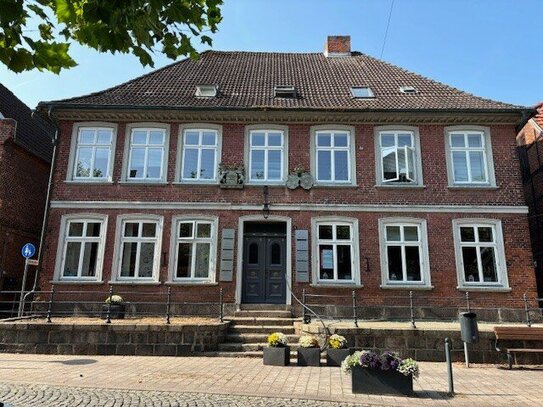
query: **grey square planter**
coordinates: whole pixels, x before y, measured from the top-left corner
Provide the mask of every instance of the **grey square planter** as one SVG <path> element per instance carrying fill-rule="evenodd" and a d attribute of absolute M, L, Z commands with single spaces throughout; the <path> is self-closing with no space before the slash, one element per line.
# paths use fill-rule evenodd
<path fill-rule="evenodd" d="M 111 304 L 110 311 L 110 319 L 124 319 L 125 317 L 125 304 L 121 303 L 122 304 L 114 303 L 116 304 Z M 102 308 L 101 317 L 103 319 L 107 319 L 108 305 L 109 304 L 102 304 Z"/>
<path fill-rule="evenodd" d="M 290 346 L 284 347 L 267 347 L 263 349 L 263 365 L 282 366 L 288 366 L 290 363 Z"/>
<path fill-rule="evenodd" d="M 354 366 L 352 370 L 352 392 L 360 394 L 373 394 L 402 395 L 409 396 L 413 395 L 413 376 L 406 376 L 401 373 L 396 371 L 365 368 L 358 366 Z"/>
<path fill-rule="evenodd" d="M 298 347 L 297 352 L 297 366 L 320 366 L 320 348 L 308 348 Z"/>
<path fill-rule="evenodd" d="M 337 349 L 327 348 L 327 356 L 326 358 L 327 362 L 327 366 L 340 367 L 343 360 L 350 355 L 354 353 L 354 348 L 349 348 Z"/>

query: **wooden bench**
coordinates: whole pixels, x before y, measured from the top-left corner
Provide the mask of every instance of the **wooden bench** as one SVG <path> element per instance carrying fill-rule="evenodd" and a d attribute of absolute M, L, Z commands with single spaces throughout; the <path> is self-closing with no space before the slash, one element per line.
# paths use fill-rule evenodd
<path fill-rule="evenodd" d="M 499 352 L 505 351 L 508 359 L 509 369 L 512 369 L 513 359 L 514 356 L 515 365 L 517 363 L 516 356 L 517 353 L 543 353 L 543 348 L 502 348 L 500 345 L 500 341 L 518 341 L 531 342 L 538 341 L 543 342 L 543 328 L 537 327 L 507 326 L 495 326 L 494 330 L 496 338 L 496 350 Z"/>

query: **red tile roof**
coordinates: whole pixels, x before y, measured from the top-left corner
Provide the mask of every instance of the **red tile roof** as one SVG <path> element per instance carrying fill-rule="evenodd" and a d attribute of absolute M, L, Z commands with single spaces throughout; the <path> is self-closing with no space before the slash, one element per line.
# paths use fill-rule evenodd
<path fill-rule="evenodd" d="M 349 57 L 326 57 L 321 53 L 282 53 L 205 51 L 198 61 L 185 59 L 110 89 L 79 97 L 53 102 L 42 102 L 41 106 L 52 104 L 75 108 L 93 105 L 108 107 L 155 107 L 193 109 L 247 109 L 270 108 L 288 109 L 377 110 L 516 110 L 522 107 L 478 97 L 411 72 L 361 53 L 354 53 Z M 219 86 L 219 95 L 214 98 L 198 98 L 194 96 L 196 85 L 213 84 Z M 276 98 L 273 93 L 275 85 L 295 85 L 299 97 L 293 99 Z M 354 99 L 349 91 L 352 86 L 370 86 L 376 98 L 368 99 Z M 414 86 L 417 94 L 404 94 L 398 89 L 402 86 Z"/>

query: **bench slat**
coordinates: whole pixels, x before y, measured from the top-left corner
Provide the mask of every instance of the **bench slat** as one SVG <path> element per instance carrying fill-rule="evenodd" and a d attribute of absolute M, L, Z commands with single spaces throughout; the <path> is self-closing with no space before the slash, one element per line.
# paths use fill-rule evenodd
<path fill-rule="evenodd" d="M 517 353 L 525 352 L 532 353 L 543 353 L 543 349 L 528 349 L 520 348 L 512 349 L 506 348 L 507 353 L 508 352 Z"/>

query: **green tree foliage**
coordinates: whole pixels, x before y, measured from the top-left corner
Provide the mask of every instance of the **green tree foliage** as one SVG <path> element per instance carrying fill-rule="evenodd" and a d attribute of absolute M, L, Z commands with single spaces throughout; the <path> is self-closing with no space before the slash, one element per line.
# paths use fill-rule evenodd
<path fill-rule="evenodd" d="M 153 56 L 154 52 L 161 52 L 173 60 L 182 55 L 197 58 L 198 54 L 192 43 L 196 37 L 202 43 L 211 45 L 212 39 L 204 33 L 215 33 L 221 18 L 220 6 L 223 0 L 0 0 L 0 62 L 13 72 L 20 72 L 36 69 L 57 72 L 78 65 L 69 54 L 70 43 L 76 42 L 102 52 L 119 53 L 131 53 L 138 57 L 143 66 L 154 66 Z"/>

